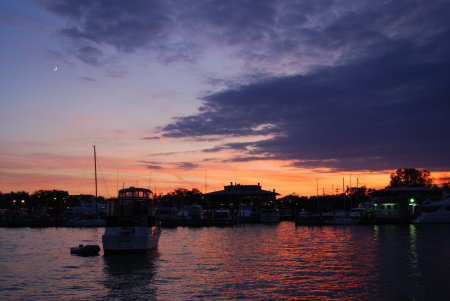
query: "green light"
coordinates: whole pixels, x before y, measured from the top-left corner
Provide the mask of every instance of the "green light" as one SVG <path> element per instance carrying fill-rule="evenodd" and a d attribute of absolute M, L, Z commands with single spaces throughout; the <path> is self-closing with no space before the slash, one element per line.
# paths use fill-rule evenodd
<path fill-rule="evenodd" d="M 415 199 L 414 198 L 410 198 L 409 201 L 411 204 L 414 203 L 415 203 Z"/>

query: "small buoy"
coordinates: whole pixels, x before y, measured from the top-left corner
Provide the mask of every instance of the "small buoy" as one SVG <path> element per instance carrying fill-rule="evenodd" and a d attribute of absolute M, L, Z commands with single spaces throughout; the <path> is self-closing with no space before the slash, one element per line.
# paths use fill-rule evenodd
<path fill-rule="evenodd" d="M 87 245 L 85 246 L 81 244 L 77 247 L 70 248 L 70 254 L 74 254 L 84 256 L 97 256 L 100 251 L 100 247 L 97 245 Z"/>

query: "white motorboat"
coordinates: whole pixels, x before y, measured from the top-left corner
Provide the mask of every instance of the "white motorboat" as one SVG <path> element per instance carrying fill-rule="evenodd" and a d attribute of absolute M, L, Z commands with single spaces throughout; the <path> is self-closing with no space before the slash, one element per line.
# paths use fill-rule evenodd
<path fill-rule="evenodd" d="M 359 224 L 361 216 L 361 212 L 362 211 L 357 208 L 353 209 L 349 210 L 351 211 L 338 211 L 334 212 L 332 216 L 324 219 L 323 223 L 327 225 L 348 225 Z"/>
<path fill-rule="evenodd" d="M 305 211 L 306 210 L 302 210 L 298 212 L 295 219 L 295 224 L 298 225 L 308 225 L 312 223 L 311 220 L 309 212 Z"/>
<path fill-rule="evenodd" d="M 164 223 L 164 221 L 169 221 L 173 220 L 177 218 L 178 210 L 176 207 L 172 206 L 168 206 L 160 205 L 157 209 L 157 219 Z"/>
<path fill-rule="evenodd" d="M 183 207 L 178 213 L 176 217 L 177 217 L 178 220 L 189 221 L 199 221 L 203 220 L 203 210 L 201 206 L 196 204 L 194 204 L 187 207 Z"/>
<path fill-rule="evenodd" d="M 97 191 L 98 190 L 97 183 L 97 162 L 96 149 L 93 145 L 94 153 L 94 162 L 95 184 L 95 196 L 87 195 L 81 195 L 77 198 L 81 205 L 71 207 L 66 210 L 66 217 L 65 226 L 70 227 L 103 227 L 107 224 L 105 220 L 99 216 L 104 216 L 106 209 L 104 204 L 99 204 L 97 200 L 98 200 Z"/>
<path fill-rule="evenodd" d="M 237 221 L 241 223 L 248 223 L 260 221 L 258 219 L 258 216 L 255 210 L 252 206 L 240 206 L 237 215 Z"/>
<path fill-rule="evenodd" d="M 412 223 L 417 224 L 443 223 L 450 223 L 450 198 L 445 200 L 434 202 L 427 204 L 421 206 L 421 214 L 412 221 Z"/>
<path fill-rule="evenodd" d="M 144 251 L 157 248 L 161 231 L 160 225 L 156 221 L 154 208 L 150 190 L 142 188 L 132 187 L 120 190 L 117 198 L 112 198 L 107 201 L 106 224 L 105 232 L 102 237 L 103 247 L 105 254 L 121 252 Z"/>
<path fill-rule="evenodd" d="M 214 210 L 212 217 L 212 224 L 217 225 L 229 225 L 233 224 L 233 218 L 231 214 L 230 210 L 221 208 L 223 209 Z"/>
<path fill-rule="evenodd" d="M 261 223 L 276 223 L 280 222 L 280 213 L 278 209 L 274 208 L 262 208 L 261 211 L 260 219 Z"/>

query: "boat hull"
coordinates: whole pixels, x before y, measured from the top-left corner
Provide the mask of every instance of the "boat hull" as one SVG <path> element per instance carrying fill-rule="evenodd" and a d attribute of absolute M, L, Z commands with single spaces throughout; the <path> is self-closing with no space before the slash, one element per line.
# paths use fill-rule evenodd
<path fill-rule="evenodd" d="M 65 223 L 65 226 L 68 227 L 103 227 L 106 225 L 106 221 L 103 219 L 80 219 L 78 220 L 72 220 Z"/>
<path fill-rule="evenodd" d="M 261 223 L 276 223 L 280 222 L 280 215 L 273 214 L 275 215 L 267 214 L 261 214 L 261 215 L 260 219 Z"/>
<path fill-rule="evenodd" d="M 450 211 L 444 211 L 442 212 L 424 213 L 415 219 L 413 221 L 414 224 L 435 224 L 446 223 L 450 223 Z"/>
<path fill-rule="evenodd" d="M 150 228 L 146 227 L 109 227 L 105 229 L 105 233 L 102 237 L 103 249 L 105 254 L 118 253 L 139 252 L 143 252 L 158 248 L 159 239 L 161 230 L 157 227 Z"/>
<path fill-rule="evenodd" d="M 358 219 L 337 217 L 337 218 L 329 220 L 324 221 L 325 224 L 328 225 L 352 225 L 360 223 Z"/>

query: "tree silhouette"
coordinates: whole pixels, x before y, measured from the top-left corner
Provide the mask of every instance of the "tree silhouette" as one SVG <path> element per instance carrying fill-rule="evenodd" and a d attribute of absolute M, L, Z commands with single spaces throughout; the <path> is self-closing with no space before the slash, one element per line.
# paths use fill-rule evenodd
<path fill-rule="evenodd" d="M 426 170 L 420 170 L 413 168 L 406 168 L 402 169 L 397 169 L 396 172 L 390 175 L 390 183 L 388 187 L 432 187 L 433 183 L 432 178 L 431 180 L 430 172 Z"/>

